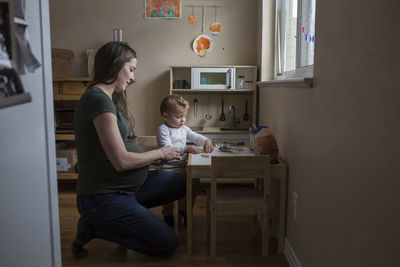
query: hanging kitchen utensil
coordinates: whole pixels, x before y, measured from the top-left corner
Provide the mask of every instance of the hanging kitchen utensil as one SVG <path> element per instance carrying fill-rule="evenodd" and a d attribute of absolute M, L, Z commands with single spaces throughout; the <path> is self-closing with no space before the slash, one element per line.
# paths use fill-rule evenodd
<path fill-rule="evenodd" d="M 213 41 L 212 38 L 205 34 L 204 33 L 204 23 L 205 11 L 205 7 L 203 4 L 202 9 L 202 33 L 198 37 L 197 36 L 193 42 L 192 47 L 195 53 L 200 56 L 202 57 L 212 50 L 213 45 Z"/>
<path fill-rule="evenodd" d="M 225 121 L 224 107 L 224 103 L 223 96 L 222 94 L 221 109 L 221 114 L 219 120 L 221 121 Z"/>
<path fill-rule="evenodd" d="M 249 120 L 249 115 L 247 111 L 248 107 L 248 101 L 246 98 L 245 105 L 245 109 L 244 120 L 247 121 Z"/>
<path fill-rule="evenodd" d="M 197 16 L 194 15 L 194 7 L 192 4 L 191 8 L 192 6 L 192 14 L 193 15 L 189 16 L 188 21 L 190 25 L 194 25 L 197 24 L 198 20 Z"/>
<path fill-rule="evenodd" d="M 197 118 L 197 112 L 198 104 L 198 100 L 195 94 L 195 97 L 193 101 L 194 105 L 194 118 Z"/>
<path fill-rule="evenodd" d="M 217 7 L 216 5 L 214 6 L 215 10 L 215 18 L 214 23 L 211 24 L 209 28 L 210 31 L 212 35 L 218 35 L 220 33 L 221 29 L 221 23 L 217 22 Z"/>
<path fill-rule="evenodd" d="M 209 120 L 213 117 L 212 116 L 209 112 L 209 93 L 208 96 L 207 108 L 207 112 L 206 116 L 205 116 L 207 120 Z"/>

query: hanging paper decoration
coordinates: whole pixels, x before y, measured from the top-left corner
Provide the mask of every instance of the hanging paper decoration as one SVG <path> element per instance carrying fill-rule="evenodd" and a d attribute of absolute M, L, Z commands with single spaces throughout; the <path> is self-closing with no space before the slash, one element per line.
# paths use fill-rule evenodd
<path fill-rule="evenodd" d="M 193 49 L 196 54 L 202 57 L 212 50 L 213 46 L 213 40 L 207 35 L 199 35 L 193 42 Z"/>
<path fill-rule="evenodd" d="M 195 16 L 190 16 L 188 19 L 189 24 L 193 25 L 197 24 L 198 20 L 199 19 Z"/>
<path fill-rule="evenodd" d="M 197 16 L 194 15 L 194 6 L 192 6 L 192 14 L 193 15 L 189 16 L 188 20 L 189 24 L 193 25 L 197 24 L 198 20 Z"/>
<path fill-rule="evenodd" d="M 221 23 L 217 22 L 217 6 L 214 6 L 215 10 L 215 22 L 210 25 L 209 29 L 212 35 L 218 35 L 220 33 L 221 29 Z"/>
<path fill-rule="evenodd" d="M 209 29 L 211 33 L 211 34 L 216 35 L 218 35 L 220 33 L 221 29 L 221 24 L 217 22 L 216 22 L 212 24 L 211 25 L 209 28 Z"/>
<path fill-rule="evenodd" d="M 197 37 L 193 42 L 192 47 L 195 53 L 200 56 L 202 57 L 206 55 L 207 53 L 211 51 L 213 46 L 213 42 L 212 38 L 205 34 L 204 33 L 204 24 L 205 10 L 205 6 L 202 6 L 202 34 Z"/>
<path fill-rule="evenodd" d="M 313 35 L 309 35 L 305 29 L 306 28 L 302 27 L 302 32 L 305 39 L 305 41 L 314 43 L 315 40 L 315 36 Z"/>

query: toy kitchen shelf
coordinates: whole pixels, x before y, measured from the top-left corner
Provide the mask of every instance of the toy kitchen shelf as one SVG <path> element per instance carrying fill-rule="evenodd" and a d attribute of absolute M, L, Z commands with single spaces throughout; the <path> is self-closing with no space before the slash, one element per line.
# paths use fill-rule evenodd
<path fill-rule="evenodd" d="M 73 127 L 73 118 L 75 109 L 77 102 L 86 89 L 91 78 L 87 77 L 70 77 L 66 78 L 53 79 L 53 93 L 54 107 L 56 126 L 56 131 L 55 138 L 57 144 L 62 143 L 67 143 L 73 146 L 75 142 L 75 137 Z M 73 180 L 77 179 L 77 173 L 69 171 L 70 172 L 57 172 L 58 179 L 69 180 Z"/>
<path fill-rule="evenodd" d="M 257 124 L 257 66 L 225 65 L 220 65 L 216 66 L 170 66 L 170 94 L 182 95 L 189 103 L 189 108 L 186 125 L 196 131 L 212 139 L 214 143 L 221 141 L 233 141 L 239 143 L 243 142 L 248 143 L 248 130 L 253 124 Z M 229 77 L 227 73 L 217 82 L 213 81 L 209 83 L 207 76 L 213 78 L 217 79 L 214 73 L 220 70 L 225 70 L 230 69 Z M 224 81 L 232 87 L 230 88 L 223 88 Z M 239 123 L 234 124 L 233 114 Z M 235 107 L 229 111 L 227 110 L 230 105 Z M 204 73 L 194 70 L 198 68 Z M 240 83 L 240 79 L 244 80 Z"/>

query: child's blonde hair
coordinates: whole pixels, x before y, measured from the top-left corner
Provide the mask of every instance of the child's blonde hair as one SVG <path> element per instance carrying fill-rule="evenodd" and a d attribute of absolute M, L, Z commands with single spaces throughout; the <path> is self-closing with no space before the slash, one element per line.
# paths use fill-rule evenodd
<path fill-rule="evenodd" d="M 189 109 L 189 104 L 187 100 L 186 100 L 182 97 L 178 95 L 168 95 L 170 96 L 166 96 L 162 101 L 160 107 L 160 111 L 161 115 L 164 113 L 168 113 L 170 112 L 178 106 L 180 106 L 186 109 Z"/>

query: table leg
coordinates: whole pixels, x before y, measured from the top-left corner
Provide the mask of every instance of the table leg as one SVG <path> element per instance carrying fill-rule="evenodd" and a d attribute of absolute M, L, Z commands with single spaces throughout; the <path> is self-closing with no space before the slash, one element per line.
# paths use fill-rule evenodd
<path fill-rule="evenodd" d="M 286 204 L 287 184 L 287 174 L 285 170 L 285 174 L 281 176 L 280 183 L 280 209 L 279 222 L 278 243 L 278 253 L 281 254 L 283 253 L 284 247 L 285 224 L 286 218 Z"/>
<path fill-rule="evenodd" d="M 186 175 L 186 197 L 187 205 L 186 203 L 187 213 L 186 212 L 187 219 L 187 252 L 188 254 L 192 254 L 192 183 L 191 170 L 191 166 L 189 165 L 187 166 Z"/>

